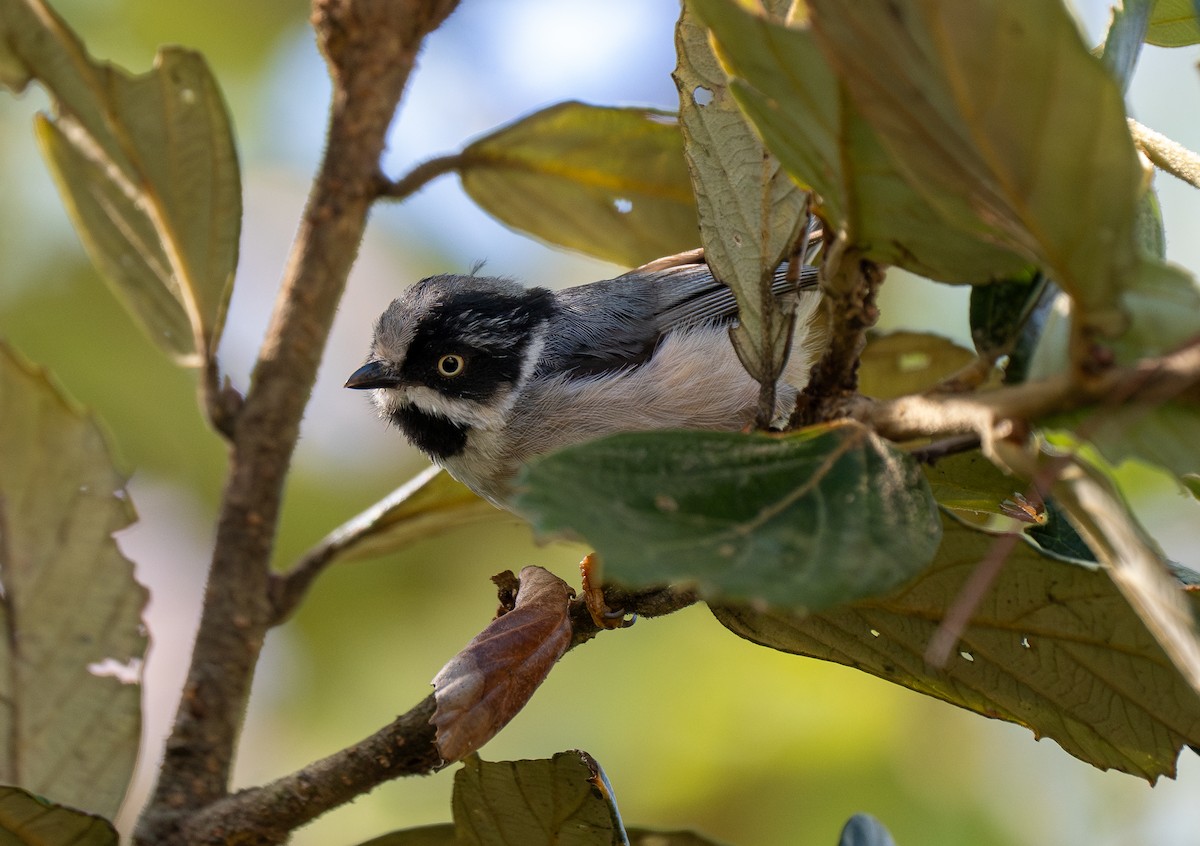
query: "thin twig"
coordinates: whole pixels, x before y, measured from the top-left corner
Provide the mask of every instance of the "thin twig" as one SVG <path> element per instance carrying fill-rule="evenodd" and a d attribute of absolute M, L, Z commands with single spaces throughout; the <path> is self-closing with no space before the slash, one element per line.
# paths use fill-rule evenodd
<path fill-rule="evenodd" d="M 432 693 L 403 715 L 362 740 L 267 785 L 243 791 L 216 801 L 187 820 L 184 830 L 187 843 L 224 844 L 236 833 L 238 846 L 274 846 L 285 841 L 290 831 L 390 780 L 405 776 L 429 774 L 444 765 L 435 744 L 435 729 L 429 722 L 437 706 Z M 637 617 L 655 617 L 681 610 L 699 601 L 695 593 L 668 588 L 629 591 L 607 586 L 604 591 L 606 604 Z M 572 637 L 568 650 L 595 637 L 600 631 L 582 601 L 574 602 L 570 611 Z M 498 586 L 503 604 L 508 583 L 502 580 Z"/>
<path fill-rule="evenodd" d="M 1131 119 L 1127 120 L 1135 142 L 1155 166 L 1200 189 L 1200 155 L 1169 138 Z"/>
<path fill-rule="evenodd" d="M 406 199 L 420 190 L 437 177 L 458 170 L 464 160 L 464 156 L 460 153 L 439 156 L 419 164 L 398 180 L 391 181 L 381 176 L 376 182 L 376 193 L 379 198 L 393 201 Z"/>

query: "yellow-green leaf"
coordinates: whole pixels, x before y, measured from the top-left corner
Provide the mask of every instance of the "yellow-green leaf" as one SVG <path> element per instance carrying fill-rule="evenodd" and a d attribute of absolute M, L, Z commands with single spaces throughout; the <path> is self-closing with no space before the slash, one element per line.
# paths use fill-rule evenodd
<path fill-rule="evenodd" d="M 648 109 L 595 107 L 574 101 L 553 106 L 497 130 L 465 147 L 458 167 L 464 189 L 476 203 L 507 225 L 553 243 L 626 266 L 638 266 L 650 260 L 697 247 L 699 236 L 695 204 L 683 156 L 682 139 L 674 114 Z"/>
<path fill-rule="evenodd" d="M 151 337 L 182 364 L 197 365 L 216 350 L 236 268 L 241 213 L 240 180 L 229 120 L 217 85 L 200 54 L 173 46 L 158 52 L 152 72 L 137 76 L 90 57 L 79 39 L 42 0 L 0 0 L 0 80 L 18 91 L 30 78 L 40 81 L 54 99 L 54 115 L 38 118 L 38 135 L 68 209 L 88 251 L 111 286 Z"/>
<path fill-rule="evenodd" d="M 141 619 L 147 592 L 134 580 L 132 564 L 122 556 L 111 535 L 135 520 L 121 476 L 113 467 L 97 423 L 65 400 L 43 376 L 0 346 L 0 618 L 9 636 L 0 639 L 0 782 L 11 782 L 71 806 L 110 816 L 116 812 L 131 776 L 140 736 L 140 669 L 147 642 Z"/>
<path fill-rule="evenodd" d="M 348 560 L 382 555 L 405 547 L 415 541 L 475 523 L 514 521 L 512 516 L 481 499 L 438 467 L 431 466 L 366 510 L 340 526 L 327 536 L 322 545 L 331 548 L 336 557 Z"/>
<path fill-rule="evenodd" d="M 1155 0 L 1146 39 L 1147 43 L 1163 47 L 1179 47 L 1200 43 L 1200 23 L 1197 19 L 1195 0 Z"/>
<path fill-rule="evenodd" d="M 870 338 L 861 358 L 859 373 L 859 388 L 864 395 L 885 399 L 926 391 L 951 375 L 977 360 L 977 356 L 972 352 L 943 337 L 928 333 L 899 331 Z"/>

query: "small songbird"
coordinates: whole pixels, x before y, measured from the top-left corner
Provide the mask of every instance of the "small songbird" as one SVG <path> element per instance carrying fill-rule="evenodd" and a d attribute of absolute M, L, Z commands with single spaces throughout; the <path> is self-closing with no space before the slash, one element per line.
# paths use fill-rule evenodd
<path fill-rule="evenodd" d="M 390 304 L 378 320 L 368 360 L 345 382 L 348 388 L 369 390 L 381 416 L 395 424 L 413 444 L 480 496 L 508 509 L 514 478 L 524 461 L 551 450 L 611 433 L 666 428 L 740 430 L 754 423 L 760 388 L 741 365 L 727 333 L 738 317 L 733 292 L 714 278 L 699 251 L 655 262 L 616 278 L 555 291 L 524 287 L 510 280 L 496 277 L 441 275 L 423 279 Z M 777 389 L 777 413 L 785 418 L 806 381 L 821 338 L 811 319 L 820 295 L 815 290 L 815 267 L 803 267 L 789 362 Z M 780 267 L 774 286 L 780 294 L 792 288 Z"/>

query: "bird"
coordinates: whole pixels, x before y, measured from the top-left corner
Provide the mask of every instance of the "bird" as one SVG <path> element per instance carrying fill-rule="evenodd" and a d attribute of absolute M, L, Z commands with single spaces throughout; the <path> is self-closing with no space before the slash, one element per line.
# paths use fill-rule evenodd
<path fill-rule="evenodd" d="M 649 263 L 615 278 L 557 290 L 524 286 L 507 277 L 445 274 L 423 278 L 393 301 L 377 320 L 367 360 L 344 382 L 347 388 L 368 391 L 380 415 L 437 464 L 484 499 L 501 508 L 513 511 L 514 483 L 521 466 L 533 458 L 568 445 L 619 432 L 665 429 L 746 430 L 755 422 L 760 385 L 745 371 L 728 336 L 738 317 L 734 292 L 716 279 L 699 250 Z M 788 279 L 785 264 L 776 271 L 772 288 L 779 294 L 799 289 L 790 356 L 777 387 L 777 418 L 786 419 L 824 341 L 814 314 L 819 300 L 815 267 L 804 265 L 797 284 Z"/>

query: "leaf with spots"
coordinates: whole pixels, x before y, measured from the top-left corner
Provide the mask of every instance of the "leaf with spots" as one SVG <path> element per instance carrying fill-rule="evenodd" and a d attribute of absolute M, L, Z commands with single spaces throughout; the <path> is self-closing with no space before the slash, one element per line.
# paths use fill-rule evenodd
<path fill-rule="evenodd" d="M 140 737 L 140 668 L 148 642 L 140 619 L 147 592 L 134 580 L 132 564 L 122 556 L 111 535 L 136 519 L 120 474 L 114 469 L 97 422 L 70 404 L 45 378 L 0 345 L 0 586 L 0 622 L 7 635 L 0 639 L 0 782 L 13 783 L 67 805 L 108 816 L 115 814 L 131 776 Z"/>
<path fill-rule="evenodd" d="M 674 114 L 649 109 L 600 107 L 566 101 L 497 129 L 463 149 L 458 167 L 464 190 L 479 206 L 505 224 L 543 240 L 626 266 L 638 266 L 650 260 L 697 247 L 699 239 L 696 207 L 683 155 L 683 143 Z"/>
<path fill-rule="evenodd" d="M 592 543 L 603 561 L 604 577 L 632 588 L 670 583 L 695 584 L 705 598 L 718 601 L 751 600 L 798 610 L 812 610 L 890 590 L 926 566 L 936 552 L 940 531 L 935 505 L 922 472 L 909 457 L 858 424 L 848 422 L 813 427 L 784 437 L 698 431 L 629 433 L 570 447 L 529 465 L 517 504 L 541 533 L 570 533 Z"/>
<path fill-rule="evenodd" d="M 947 610 L 981 560 L 988 556 L 999 537 L 971 529 L 945 516 L 942 545 L 933 564 L 893 592 L 805 618 L 783 612 L 762 613 L 745 607 L 714 607 L 716 617 L 739 636 L 776 649 L 844 664 L 981 714 L 1026 726 L 1039 737 L 1050 737 L 1071 754 L 1102 769 L 1115 769 L 1151 780 L 1173 773 L 1182 746 L 1200 744 L 1200 700 L 1104 571 L 1046 556 L 1031 542 L 1018 542 L 990 590 L 984 595 L 947 666 L 938 670 L 925 662 L 925 649 Z M 1192 608 L 1200 604 L 1200 593 L 1185 591 Z"/>

